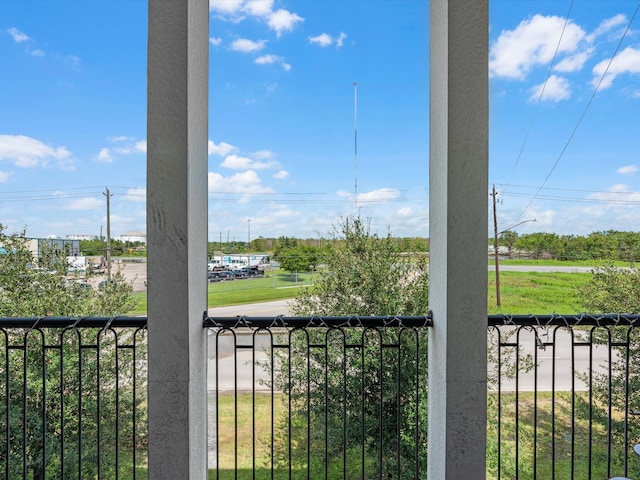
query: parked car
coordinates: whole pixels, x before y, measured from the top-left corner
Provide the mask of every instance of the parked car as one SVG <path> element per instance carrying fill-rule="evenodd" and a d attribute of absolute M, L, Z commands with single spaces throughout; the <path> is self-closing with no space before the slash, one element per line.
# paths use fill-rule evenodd
<path fill-rule="evenodd" d="M 260 269 L 256 266 L 251 266 L 253 267 L 243 267 L 240 271 L 244 273 L 247 277 L 254 277 L 264 275 L 264 271 Z"/>
<path fill-rule="evenodd" d="M 212 272 L 208 272 L 208 280 L 211 282 L 226 280 L 232 280 L 236 278 L 233 272 L 229 271 L 210 271 Z"/>
<path fill-rule="evenodd" d="M 101 291 L 103 291 L 106 289 L 107 285 L 111 285 L 115 284 L 115 281 L 113 280 L 109 280 L 105 279 L 105 280 L 100 281 L 98 285 L 98 289 Z"/>

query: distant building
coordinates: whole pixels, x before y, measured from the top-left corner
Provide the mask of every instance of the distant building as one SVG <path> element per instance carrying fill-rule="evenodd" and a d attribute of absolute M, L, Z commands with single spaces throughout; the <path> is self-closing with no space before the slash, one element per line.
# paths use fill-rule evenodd
<path fill-rule="evenodd" d="M 113 238 L 114 240 L 118 240 L 124 242 L 140 242 L 146 244 L 147 240 L 146 239 L 146 234 L 141 232 L 127 232 L 122 235 Z"/>
<path fill-rule="evenodd" d="M 50 238 L 30 238 L 27 240 L 29 248 L 36 259 L 39 258 L 42 252 L 46 248 L 48 248 L 58 252 L 64 252 L 68 256 L 81 256 L 80 247 L 80 240 L 76 239 L 65 239 L 49 237 Z"/>
<path fill-rule="evenodd" d="M 99 239 L 98 238 L 98 237 L 94 235 L 67 235 L 65 239 L 69 240 L 90 241 Z"/>

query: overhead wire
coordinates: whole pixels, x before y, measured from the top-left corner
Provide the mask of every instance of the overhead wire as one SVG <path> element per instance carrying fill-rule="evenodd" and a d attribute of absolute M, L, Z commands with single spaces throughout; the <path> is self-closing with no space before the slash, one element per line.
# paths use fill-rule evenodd
<path fill-rule="evenodd" d="M 549 79 L 559 51 L 574 4 L 574 0 L 571 0 L 569 10 L 566 15 L 564 24 L 559 38 L 548 70 L 539 95 L 534 112 L 530 121 L 522 144 L 511 172 L 507 181 L 507 186 L 509 185 L 521 158 L 526 145 L 538 112 Z"/>
<path fill-rule="evenodd" d="M 634 12 L 613 53 L 592 94 L 577 122 L 555 161 L 552 167 L 541 184 L 538 188 L 536 193 L 514 221 L 518 221 L 530 207 L 536 199 L 557 167 L 560 161 L 574 137 L 585 116 L 599 90 L 601 85 L 609 70 L 613 61 L 617 54 L 624 39 L 629 31 L 632 24 L 640 8 L 640 3 L 638 3 Z"/>

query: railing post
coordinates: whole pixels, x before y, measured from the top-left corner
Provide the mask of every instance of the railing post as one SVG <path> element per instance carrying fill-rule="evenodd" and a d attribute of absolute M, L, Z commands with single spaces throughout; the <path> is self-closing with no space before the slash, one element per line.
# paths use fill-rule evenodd
<path fill-rule="evenodd" d="M 149 0 L 148 5 L 147 182 L 148 291 L 149 445 L 149 479 L 185 479 L 203 480 L 207 478 L 207 448 L 206 331 L 202 325 L 203 312 L 207 309 L 207 151 L 208 129 L 208 50 L 209 0 Z"/>
<path fill-rule="evenodd" d="M 429 335 L 429 393 L 428 478 L 435 480 L 484 479 L 486 475 L 486 387 L 488 188 L 488 1 L 435 0 L 430 3 L 430 265 L 430 307 L 433 312 L 433 328 Z"/>

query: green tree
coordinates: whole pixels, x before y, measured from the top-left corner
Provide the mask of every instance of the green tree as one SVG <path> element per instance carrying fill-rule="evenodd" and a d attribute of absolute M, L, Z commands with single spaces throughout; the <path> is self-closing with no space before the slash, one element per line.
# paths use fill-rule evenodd
<path fill-rule="evenodd" d="M 288 427 L 293 444 L 304 446 L 291 456 L 301 465 L 307 464 L 306 453 L 310 456 L 309 468 L 320 476 L 326 463 L 330 471 L 337 463 L 359 478 L 397 478 L 397 471 L 402 470 L 402 478 L 413 478 L 416 472 L 424 479 L 426 464 L 426 437 L 424 433 L 427 411 L 426 389 L 427 383 L 426 359 L 427 347 L 426 328 L 376 328 L 310 328 L 290 334 L 291 355 L 276 353 L 278 369 L 274 380 L 276 388 L 288 393 L 293 413 Z M 313 287 L 303 290 L 291 305 L 292 314 L 299 316 L 397 316 L 428 315 L 428 271 L 425 257 L 400 255 L 396 242 L 389 236 L 382 238 L 370 233 L 369 226 L 359 218 L 347 218 L 332 233 Z M 287 459 L 287 441 L 282 441 L 280 458 Z M 366 472 L 358 472 L 361 456 L 366 457 Z M 318 458 L 317 452 L 324 452 L 326 444 L 326 457 Z M 312 346 L 327 345 L 321 349 Z"/>
<path fill-rule="evenodd" d="M 506 246 L 510 253 L 515 246 L 518 239 L 518 235 L 517 232 L 510 230 L 506 230 L 499 234 L 498 243 L 499 245 Z"/>
<path fill-rule="evenodd" d="M 630 419 L 625 414 L 628 410 L 640 410 L 640 371 L 636 367 L 640 362 L 640 337 L 638 328 L 631 327 L 622 322 L 621 326 L 601 327 L 594 327 L 584 334 L 592 338 L 595 343 L 599 343 L 612 350 L 610 372 L 604 373 L 593 371 L 591 380 L 586 373 L 583 377 L 584 382 L 592 381 L 593 401 L 581 406 L 593 415 L 594 422 L 605 425 L 611 422 L 612 448 L 623 448 L 625 437 L 635 442 L 640 432 L 640 425 L 636 418 Z M 624 268 L 615 267 L 612 264 L 592 270 L 589 284 L 577 293 L 586 312 L 596 314 L 605 313 L 640 314 L 640 269 L 635 266 Z M 640 468 L 634 467 L 634 462 L 630 462 L 630 476 L 640 475 Z M 614 409 L 609 411 L 609 401 Z"/>
<path fill-rule="evenodd" d="M 0 471 L 9 468 L 10 478 L 23 479 L 61 478 L 62 463 L 66 464 L 65 477 L 94 478 L 102 467 L 101 478 L 113 478 L 114 471 L 116 418 L 123 412 L 133 412 L 133 405 L 142 401 L 126 389 L 116 389 L 120 376 L 127 379 L 135 362 L 126 361 L 116 346 L 120 340 L 113 330 L 87 331 L 80 329 L 29 329 L 0 330 L 0 348 L 8 354 L 0 359 L 0 369 L 3 379 L 9 380 L 0 387 L 0 405 L 8 405 L 9 409 L 0 413 L 0 430 L 10 436 L 0 435 L 0 452 L 10 452 L 8 459 L 0 457 Z M 135 305 L 131 298 L 132 286 L 118 273 L 113 278 L 113 282 L 104 292 L 83 288 L 78 283 L 65 277 L 67 266 L 65 252 L 43 249 L 38 259 L 33 256 L 24 233 L 8 235 L 0 224 L 0 317 L 41 317 L 48 316 L 71 317 L 127 315 Z M 130 423 L 119 419 L 120 429 L 130 429 Z M 79 451 L 83 458 L 81 474 L 77 472 Z M 66 407 L 64 416 L 61 407 L 62 403 Z"/>
<path fill-rule="evenodd" d="M 301 245 L 299 246 L 285 248 L 280 250 L 277 258 L 282 268 L 290 272 L 305 272 L 314 271 L 318 264 L 320 252 L 320 249 L 310 246 Z"/>

